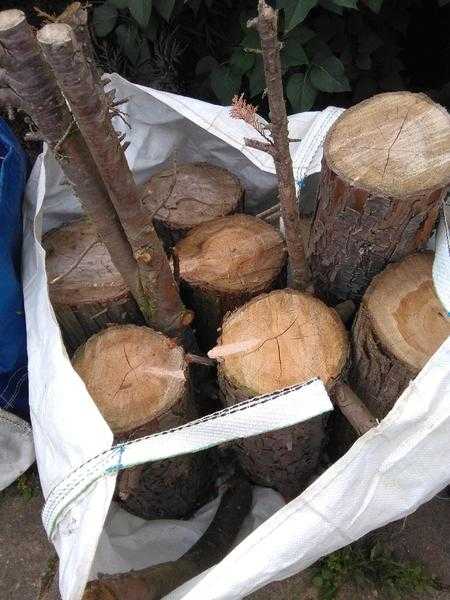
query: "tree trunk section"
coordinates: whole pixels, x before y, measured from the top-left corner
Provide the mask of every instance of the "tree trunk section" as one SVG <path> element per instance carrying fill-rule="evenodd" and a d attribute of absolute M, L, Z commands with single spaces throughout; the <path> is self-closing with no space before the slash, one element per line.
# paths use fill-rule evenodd
<path fill-rule="evenodd" d="M 71 354 L 92 335 L 112 324 L 134 323 L 143 324 L 143 318 L 122 277 L 113 264 L 106 248 L 97 235 L 94 225 L 88 220 L 80 219 L 50 232 L 43 238 L 43 245 L 46 251 L 46 265 L 50 299 L 62 332 L 67 351 Z"/>
<path fill-rule="evenodd" d="M 193 310 L 195 315 L 194 323 L 200 344 L 205 351 L 211 349 L 217 342 L 218 330 L 226 313 L 234 310 L 261 292 L 268 291 L 282 283 L 282 274 L 286 256 L 284 242 L 278 231 L 268 224 L 254 217 L 247 215 L 233 215 L 207 222 L 194 228 L 175 246 L 175 257 L 178 262 L 183 298 L 187 306 Z"/>
<path fill-rule="evenodd" d="M 152 216 L 154 224 L 167 252 L 170 253 L 177 242 L 185 236 L 189 230 L 196 226 L 216 218 L 243 211 L 244 190 L 238 178 L 226 169 L 204 162 L 199 162 L 176 165 L 157 173 L 144 185 L 144 209 Z"/>
<path fill-rule="evenodd" d="M 65 96 L 90 151 L 120 220 L 138 266 L 139 278 L 145 300 L 140 307 L 148 323 L 171 335 L 179 335 L 190 323 L 192 316 L 183 306 L 164 250 L 150 219 L 146 218 L 141 203 L 141 193 L 135 183 L 118 136 L 111 123 L 111 105 L 106 96 L 100 79 L 90 67 L 85 58 L 70 26 L 63 24 L 48 24 L 39 31 L 37 38 Z"/>
<path fill-rule="evenodd" d="M 347 333 L 336 312 L 311 295 L 286 289 L 258 296 L 225 318 L 219 343 L 209 354 L 219 360 L 219 383 L 225 406 L 231 406 L 249 398 L 274 391 L 319 377 L 329 389 L 340 376 L 346 364 L 348 353 Z M 275 488 L 288 499 L 292 499 L 305 488 L 317 468 L 325 435 L 325 419 L 320 416 L 303 423 L 243 440 L 234 443 L 241 465 L 249 477 L 257 484 Z"/>
<path fill-rule="evenodd" d="M 330 130 L 325 141 L 317 207 L 311 230 L 308 253 L 315 289 L 319 296 L 332 304 L 349 299 L 360 300 L 370 282 L 388 263 L 396 261 L 424 246 L 430 236 L 450 182 L 450 117 L 447 112 L 424 95 L 407 92 L 396 92 L 377 95 L 345 111 Z"/>
<path fill-rule="evenodd" d="M 198 416 L 190 397 L 188 370 L 183 349 L 169 338 L 149 328 L 132 325 L 111 327 L 95 335 L 74 354 L 73 366 L 85 383 L 88 390 L 114 434 L 116 442 L 124 442 L 185 424 Z M 144 464 L 119 473 L 116 493 L 117 499 L 126 510 L 143 518 L 187 518 L 212 494 L 215 479 L 212 468 L 210 451 L 206 451 Z"/>
<path fill-rule="evenodd" d="M 380 274 L 376 276 L 364 295 L 352 332 L 352 360 L 349 378 L 352 387 L 363 401 L 365 406 L 376 419 L 381 420 L 387 415 L 408 385 L 417 375 L 434 353 L 450 334 L 450 321 L 434 291 L 432 276 L 433 254 L 428 252 L 408 256 L 399 263 L 391 264 Z M 357 438 L 342 416 L 335 414 L 330 439 L 330 454 L 337 458 L 347 451 Z"/>

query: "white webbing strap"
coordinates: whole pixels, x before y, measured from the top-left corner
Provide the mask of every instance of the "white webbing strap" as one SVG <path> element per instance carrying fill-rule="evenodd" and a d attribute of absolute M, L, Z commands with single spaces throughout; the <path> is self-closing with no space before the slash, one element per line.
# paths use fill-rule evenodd
<path fill-rule="evenodd" d="M 436 292 L 448 315 L 450 318 L 450 198 L 449 196 L 444 204 L 442 217 L 438 226 L 436 237 L 436 245 L 435 256 L 433 266 L 433 279 Z"/>
<path fill-rule="evenodd" d="M 303 384 L 298 384 L 274 393 L 260 396 L 212 414 L 174 429 L 151 435 L 115 446 L 81 465 L 71 473 L 52 490 L 47 499 L 43 512 L 43 521 L 47 534 L 51 538 L 59 517 L 64 514 L 71 504 L 85 492 L 101 477 L 116 475 L 119 470 L 135 466 L 147 462 L 159 460 L 193 452 L 197 452 L 234 439 L 243 438 L 286 427 L 329 411 L 333 408 L 324 386 L 320 380 L 315 379 Z"/>

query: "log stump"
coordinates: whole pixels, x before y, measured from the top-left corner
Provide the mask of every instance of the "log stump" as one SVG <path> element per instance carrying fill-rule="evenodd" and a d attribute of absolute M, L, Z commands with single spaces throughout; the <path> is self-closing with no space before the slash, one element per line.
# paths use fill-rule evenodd
<path fill-rule="evenodd" d="M 93 336 L 73 356 L 73 366 L 85 383 L 86 387 L 114 434 L 116 443 L 124 442 L 182 425 L 196 418 L 197 414 L 190 397 L 188 371 L 184 351 L 175 341 L 149 328 L 132 325 L 120 325 L 111 327 Z M 119 472 L 116 498 L 127 511 L 146 519 L 159 518 L 181 518 L 191 515 L 209 496 L 214 479 L 207 452 L 200 452 L 145 464 Z"/>
<path fill-rule="evenodd" d="M 275 228 L 256 217 L 240 214 L 216 219 L 195 227 L 175 247 L 174 251 L 179 267 L 179 273 L 182 286 L 182 295 L 186 305 L 194 311 L 197 336 L 203 349 L 208 350 L 215 345 L 218 335 L 217 331 L 226 313 L 235 309 L 259 293 L 269 290 L 281 283 L 283 269 L 286 259 L 286 252 L 283 238 Z"/>
<path fill-rule="evenodd" d="M 308 253 L 309 261 L 317 294 L 331 304 L 350 299 L 360 299 L 373 277 L 390 262 L 394 262 L 424 246 L 430 236 L 450 182 L 450 116 L 444 108 L 436 104 L 425 95 L 406 92 L 381 93 L 343 112 L 326 136 L 316 212 L 312 223 Z"/>
<path fill-rule="evenodd" d="M 122 277 L 113 264 L 105 245 L 101 242 L 91 221 L 83 219 L 79 219 L 49 232 L 43 239 L 43 245 L 46 251 L 46 265 L 50 299 L 60 326 L 67 351 L 71 353 L 91 336 L 112 323 L 143 323 L 143 318 Z"/>
<path fill-rule="evenodd" d="M 144 208 L 152 214 L 155 227 L 164 245 L 166 251 L 170 252 L 172 248 L 192 227 L 219 217 L 242 211 L 244 196 L 244 190 L 238 178 L 224 168 L 203 162 L 181 164 L 167 169 L 155 174 L 145 185 Z"/>
<path fill-rule="evenodd" d="M 219 359 L 219 383 L 225 405 L 230 406 L 249 398 L 319 377 L 329 389 L 340 376 L 347 362 L 348 350 L 347 333 L 336 312 L 318 299 L 308 294 L 285 289 L 258 296 L 226 317 L 223 323 L 219 345 L 208 354 Z M 257 484 L 275 488 L 288 499 L 293 498 L 305 488 L 317 468 L 324 439 L 325 420 L 322 415 L 305 422 L 234 443 L 241 465 L 249 477 Z"/>
<path fill-rule="evenodd" d="M 409 383 L 419 372 L 434 353 L 450 334 L 450 321 L 434 290 L 432 276 L 433 253 L 412 254 L 400 262 L 390 265 L 374 279 L 364 295 L 352 333 L 352 367 L 350 373 L 350 380 L 355 390 L 375 417 L 381 419 L 385 417 Z"/>

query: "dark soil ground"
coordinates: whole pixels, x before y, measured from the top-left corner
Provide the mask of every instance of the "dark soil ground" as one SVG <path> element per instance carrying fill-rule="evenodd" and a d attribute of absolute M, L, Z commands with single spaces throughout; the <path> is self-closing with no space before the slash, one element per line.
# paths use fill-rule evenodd
<path fill-rule="evenodd" d="M 2 567 L 0 573 L 0 598 L 6 600 L 37 600 L 40 583 L 55 555 L 47 539 L 42 526 L 40 514 L 43 504 L 37 476 L 33 473 L 18 485 L 14 484 L 0 494 L 0 563 Z M 415 593 L 409 594 L 403 600 L 450 600 L 450 501 L 443 495 L 425 505 L 404 521 L 391 524 L 376 535 L 393 550 L 398 561 L 420 561 L 429 573 L 437 576 L 441 581 L 442 589 L 419 594 Z M 249 596 L 252 600 L 321 600 L 317 589 L 313 583 L 314 567 L 283 582 L 276 582 Z M 354 582 L 349 581 L 339 591 L 336 600 L 391 600 L 393 598 L 366 584 L 359 588 Z"/>

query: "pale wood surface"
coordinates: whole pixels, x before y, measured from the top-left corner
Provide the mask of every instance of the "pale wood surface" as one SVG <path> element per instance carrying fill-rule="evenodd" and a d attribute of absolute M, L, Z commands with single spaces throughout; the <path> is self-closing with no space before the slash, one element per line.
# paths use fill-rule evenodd
<path fill-rule="evenodd" d="M 280 273 L 286 257 L 284 242 L 280 234 L 274 227 L 255 217 L 238 214 L 207 222 L 191 230 L 188 235 L 177 244 L 176 251 L 179 262 L 180 278 L 191 285 L 221 293 L 245 293 L 265 289 Z"/>
<path fill-rule="evenodd" d="M 316 377 L 321 378 L 325 385 L 329 384 L 341 374 L 347 359 L 348 351 L 347 333 L 336 312 L 311 295 L 287 289 L 275 291 L 258 296 L 225 318 L 219 345 L 210 353 L 221 360 L 220 368 L 225 378 L 237 387 L 250 391 L 255 394 L 263 394 Z"/>
<path fill-rule="evenodd" d="M 158 417 L 182 398 L 186 387 L 186 364 L 183 349 L 172 340 L 164 335 L 149 328 L 132 325 L 124 325 L 111 327 L 91 337 L 86 344 L 77 351 L 73 359 L 73 366 L 83 380 L 88 390 L 102 414 L 114 433 L 130 431 Z"/>
<path fill-rule="evenodd" d="M 346 110 L 329 131 L 324 148 L 326 160 L 330 168 L 344 180 L 352 183 L 357 187 L 371 190 L 388 196 L 401 197 L 430 191 L 448 185 L 450 181 L 450 116 L 445 109 L 423 94 L 404 92 L 391 92 L 377 95 Z"/>

